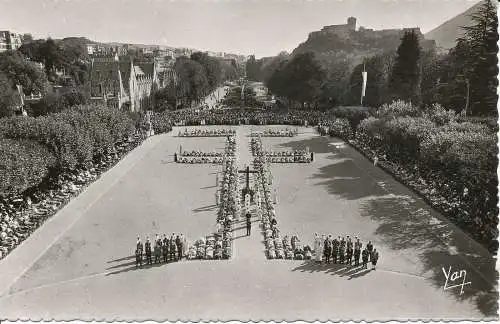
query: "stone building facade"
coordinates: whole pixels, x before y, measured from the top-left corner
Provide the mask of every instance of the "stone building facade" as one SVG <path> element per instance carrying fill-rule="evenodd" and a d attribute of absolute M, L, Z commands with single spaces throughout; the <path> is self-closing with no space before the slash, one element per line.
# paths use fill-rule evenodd
<path fill-rule="evenodd" d="M 105 56 L 101 57 L 93 57 L 91 60 L 91 71 L 90 75 L 91 91 L 91 100 L 95 102 L 103 102 L 110 106 L 120 109 L 126 109 L 134 112 L 148 110 L 153 106 L 151 95 L 160 88 L 159 75 L 156 62 L 154 60 L 134 62 L 132 58 L 125 56 L 120 58 L 116 53 L 114 57 Z"/>

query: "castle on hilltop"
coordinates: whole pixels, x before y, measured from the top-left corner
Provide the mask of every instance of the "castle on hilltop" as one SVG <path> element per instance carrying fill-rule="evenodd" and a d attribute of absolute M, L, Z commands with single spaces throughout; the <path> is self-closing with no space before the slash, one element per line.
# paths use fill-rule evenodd
<path fill-rule="evenodd" d="M 321 36 L 335 35 L 341 39 L 348 39 L 352 36 L 362 37 L 366 39 L 375 39 L 402 37 L 406 31 L 413 31 L 420 37 L 422 48 L 432 47 L 435 42 L 431 40 L 425 40 L 419 27 L 406 28 L 400 29 L 389 29 L 377 30 L 366 28 L 361 26 L 357 30 L 357 20 L 354 16 L 347 19 L 347 24 L 325 26 L 319 31 L 313 32 L 309 34 L 309 38 L 313 38 Z"/>

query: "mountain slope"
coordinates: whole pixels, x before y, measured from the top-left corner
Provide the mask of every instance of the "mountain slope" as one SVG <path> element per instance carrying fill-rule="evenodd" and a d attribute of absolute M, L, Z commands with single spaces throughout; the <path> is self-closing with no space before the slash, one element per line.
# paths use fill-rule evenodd
<path fill-rule="evenodd" d="M 485 1 L 481 1 L 464 12 L 450 19 L 444 23 L 425 34 L 425 39 L 435 40 L 437 46 L 445 49 L 449 49 L 453 48 L 456 44 L 456 39 L 463 36 L 462 26 L 469 26 L 472 22 L 470 18 L 471 14 L 475 13 L 484 2 Z"/>

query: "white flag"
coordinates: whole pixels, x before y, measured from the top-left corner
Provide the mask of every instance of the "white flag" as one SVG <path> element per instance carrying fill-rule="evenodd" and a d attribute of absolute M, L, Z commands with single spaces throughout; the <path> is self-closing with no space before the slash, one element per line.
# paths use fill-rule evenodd
<path fill-rule="evenodd" d="M 362 97 L 365 97 L 366 86 L 367 80 L 367 73 L 368 72 L 364 71 L 362 73 L 363 80 L 362 89 Z"/>

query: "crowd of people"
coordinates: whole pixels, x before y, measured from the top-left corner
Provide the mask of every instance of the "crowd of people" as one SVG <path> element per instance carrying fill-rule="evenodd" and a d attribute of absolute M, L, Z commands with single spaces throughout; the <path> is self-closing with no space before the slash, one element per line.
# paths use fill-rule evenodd
<path fill-rule="evenodd" d="M 328 111 L 324 112 L 312 110 L 289 110 L 285 112 L 255 109 L 222 109 L 218 110 L 210 110 L 198 111 L 192 110 L 174 111 L 168 112 L 170 118 L 175 125 L 238 125 L 242 124 L 261 125 L 283 125 L 306 126 L 315 126 L 319 124 L 325 124 L 335 116 L 332 111 Z"/>
<path fill-rule="evenodd" d="M 351 238 L 350 236 L 334 238 L 330 235 L 324 235 L 321 237 L 315 232 L 314 251 L 316 262 L 321 262 L 339 264 L 344 264 L 350 266 L 357 266 L 361 265 L 366 270 L 368 266 L 368 262 L 372 262 L 372 268 L 374 271 L 379 258 L 379 253 L 370 240 L 363 249 L 363 245 L 357 237 Z"/>

